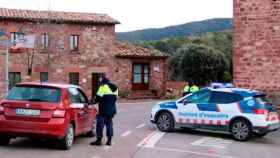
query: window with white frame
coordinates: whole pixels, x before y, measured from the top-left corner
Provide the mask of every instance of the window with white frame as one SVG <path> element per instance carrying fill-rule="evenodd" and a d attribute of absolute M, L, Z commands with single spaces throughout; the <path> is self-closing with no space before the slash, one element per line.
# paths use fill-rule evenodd
<path fill-rule="evenodd" d="M 70 50 L 78 50 L 79 48 L 79 36 L 77 35 L 71 35 L 70 38 Z"/>
<path fill-rule="evenodd" d="M 11 34 L 11 42 L 15 44 L 17 41 L 18 40 L 20 39 L 18 38 L 23 38 L 24 37 L 24 33 L 15 32 L 11 32 L 10 36 Z"/>
<path fill-rule="evenodd" d="M 43 33 L 41 37 L 41 41 L 42 47 L 43 49 L 47 49 L 49 46 L 49 34 L 47 33 Z"/>

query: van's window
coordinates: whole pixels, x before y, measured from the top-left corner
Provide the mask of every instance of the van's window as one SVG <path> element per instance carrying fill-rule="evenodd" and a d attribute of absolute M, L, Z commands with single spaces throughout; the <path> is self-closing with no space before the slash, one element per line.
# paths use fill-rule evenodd
<path fill-rule="evenodd" d="M 210 100 L 211 103 L 224 104 L 226 104 L 238 102 L 244 99 L 243 98 L 241 95 L 233 93 L 225 92 L 220 92 L 216 91 L 218 92 L 212 92 L 212 96 Z"/>
<path fill-rule="evenodd" d="M 40 86 L 17 86 L 13 88 L 9 91 L 9 92 L 6 99 L 9 100 L 31 101 L 44 102 L 52 102 L 56 103 L 60 102 L 61 97 L 61 93 L 60 89 L 56 88 Z"/>

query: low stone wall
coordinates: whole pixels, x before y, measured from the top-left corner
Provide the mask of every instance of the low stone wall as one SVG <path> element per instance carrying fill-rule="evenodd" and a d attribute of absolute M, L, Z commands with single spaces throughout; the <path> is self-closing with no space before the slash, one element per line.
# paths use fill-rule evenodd
<path fill-rule="evenodd" d="M 167 98 L 171 98 L 170 99 L 182 96 L 182 91 L 184 88 L 186 84 L 186 82 L 182 81 L 168 81 L 167 84 Z"/>

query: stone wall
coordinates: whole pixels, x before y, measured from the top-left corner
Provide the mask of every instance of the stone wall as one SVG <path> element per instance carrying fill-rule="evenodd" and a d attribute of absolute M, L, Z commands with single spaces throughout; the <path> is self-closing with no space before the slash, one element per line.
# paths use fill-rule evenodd
<path fill-rule="evenodd" d="M 40 72 L 49 72 L 49 82 L 69 83 L 69 72 L 79 72 L 80 86 L 82 86 L 88 95 L 91 96 L 92 82 L 92 73 L 103 73 L 119 86 L 121 92 L 131 90 L 132 72 L 132 59 L 116 58 L 115 39 L 115 25 L 94 25 L 60 24 L 41 24 L 26 22 L 2 21 L 0 24 L 0 28 L 7 32 L 15 32 L 19 30 L 26 34 L 36 34 L 36 48 L 33 50 L 24 51 L 23 53 L 14 54 L 10 53 L 10 62 L 9 66 L 10 72 L 21 72 L 21 76 L 22 82 L 31 81 L 40 81 Z M 161 92 L 165 92 L 165 86 L 166 62 L 162 59 L 155 60 L 153 59 L 149 59 L 151 66 L 151 89 L 155 88 L 159 88 Z M 0 48 L 0 97 L 3 96 L 5 88 L 4 77 L 5 55 L 4 48 Z M 70 51 L 69 40 L 70 35 L 79 35 L 79 51 Z M 50 42 L 50 46 L 48 50 L 42 49 L 41 42 L 41 35 L 46 32 L 49 33 Z M 32 70 L 32 75 L 28 77 L 28 57 L 30 57 L 34 51 L 34 56 Z M 159 65 L 161 71 L 157 72 L 152 69 L 155 65 Z"/>
<path fill-rule="evenodd" d="M 280 99 L 279 101 L 280 91 L 280 22 L 280 0 L 234 0 L 234 71 L 234 82 L 236 86 L 261 90 L 267 92 L 274 100 L 276 104 L 280 105 Z"/>
<path fill-rule="evenodd" d="M 23 22 L 1 22 L 0 27 L 7 32 L 14 32 L 20 29 L 26 34 L 36 34 L 36 47 L 35 49 L 16 54 L 10 53 L 10 60 L 9 68 L 10 72 L 21 72 L 21 77 L 23 82 L 28 81 L 39 81 L 40 77 L 40 72 L 49 72 L 49 82 L 55 82 L 68 83 L 69 79 L 68 74 L 71 72 L 80 72 L 80 85 L 85 89 L 89 96 L 91 96 L 91 73 L 98 72 L 104 72 L 110 77 L 113 72 L 111 68 L 111 64 L 114 57 L 115 28 L 113 25 L 108 26 L 106 25 L 98 25 L 94 26 L 90 25 L 54 24 L 38 24 Z M 70 50 L 69 41 L 69 37 L 74 34 L 75 35 L 79 35 L 79 51 L 74 51 Z M 49 32 L 50 46 L 48 50 L 43 50 L 40 42 L 41 36 L 45 32 Z M 4 87 L 4 60 L 5 58 L 4 51 L 2 51 L 0 60 L 1 74 L 0 87 Z M 33 69 L 32 75 L 28 77 L 28 59 L 32 54 L 34 50 Z M 0 93 L 3 94 L 3 88 L 1 88 Z"/>
<path fill-rule="evenodd" d="M 171 93 L 177 97 L 181 97 L 183 93 L 182 93 L 184 89 L 185 85 L 186 87 L 186 82 L 182 81 L 168 81 L 167 84 L 167 90 Z"/>
<path fill-rule="evenodd" d="M 123 92 L 131 93 L 132 86 L 131 81 L 132 83 L 132 70 L 133 64 L 134 62 L 139 63 L 149 63 L 150 65 L 150 73 L 149 90 L 155 90 L 160 93 L 157 94 L 161 97 L 165 95 L 166 90 L 167 74 L 167 64 L 165 59 L 145 59 L 141 58 L 137 59 L 117 58 L 118 59 L 114 60 L 116 66 L 117 65 L 119 66 L 114 68 L 114 71 L 119 73 L 113 73 L 113 78 L 115 78 L 115 82 L 119 85 L 120 91 Z"/>

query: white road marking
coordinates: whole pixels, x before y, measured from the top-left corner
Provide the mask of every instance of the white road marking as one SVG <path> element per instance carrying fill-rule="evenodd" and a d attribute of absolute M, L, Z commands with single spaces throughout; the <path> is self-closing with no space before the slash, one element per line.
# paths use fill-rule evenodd
<path fill-rule="evenodd" d="M 222 138 L 217 138 L 203 137 L 203 138 L 198 140 L 191 143 L 189 144 L 195 146 L 211 147 L 225 149 L 231 144 L 232 144 L 232 141 L 228 140 L 220 139 Z"/>
<path fill-rule="evenodd" d="M 131 134 L 133 132 L 129 131 L 127 131 L 123 133 L 122 132 L 121 137 L 125 137 Z"/>
<path fill-rule="evenodd" d="M 146 124 L 141 124 L 136 127 L 138 129 L 142 128 L 146 126 Z"/>
<path fill-rule="evenodd" d="M 226 158 L 238 158 L 236 157 L 226 155 L 212 154 L 200 152 L 196 152 L 188 150 L 184 150 L 169 148 L 153 147 L 148 147 L 149 149 L 161 151 L 177 152 L 186 153 L 198 155 L 210 157 Z"/>
<path fill-rule="evenodd" d="M 138 147 L 143 147 L 150 148 L 154 147 L 157 142 L 165 135 L 165 133 L 157 131 L 154 131 L 145 138 L 138 144 Z"/>

